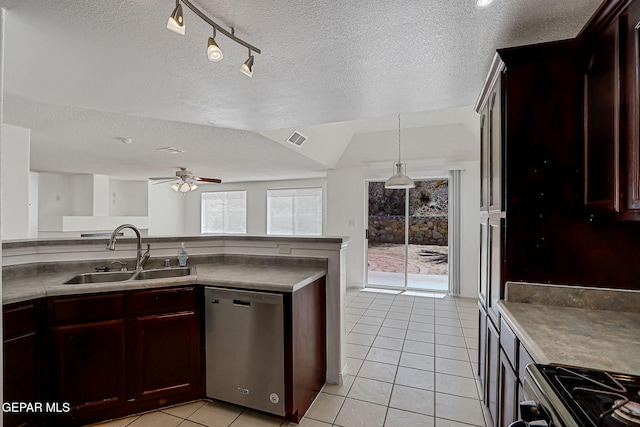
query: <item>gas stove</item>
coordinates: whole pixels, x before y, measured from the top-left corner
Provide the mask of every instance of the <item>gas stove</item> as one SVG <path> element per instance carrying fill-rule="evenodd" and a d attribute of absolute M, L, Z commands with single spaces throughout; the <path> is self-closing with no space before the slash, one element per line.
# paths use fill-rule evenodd
<path fill-rule="evenodd" d="M 615 427 L 640 426 L 640 376 L 567 366 L 534 364 L 527 367 L 523 387 L 526 398 L 531 399 L 520 403 L 521 416 L 524 421 L 519 425 L 565 427 Z"/>

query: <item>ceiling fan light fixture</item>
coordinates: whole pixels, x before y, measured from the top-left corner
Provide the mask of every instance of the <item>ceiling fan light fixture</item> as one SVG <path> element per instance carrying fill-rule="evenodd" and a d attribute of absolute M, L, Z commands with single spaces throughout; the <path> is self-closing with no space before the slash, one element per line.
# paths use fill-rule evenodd
<path fill-rule="evenodd" d="M 194 191 L 198 188 L 198 184 L 197 186 L 196 184 L 192 182 L 192 183 L 188 184 L 190 185 L 190 191 Z"/>
<path fill-rule="evenodd" d="M 176 33 L 181 35 L 185 35 L 185 30 L 186 28 L 183 21 L 183 13 L 181 4 L 176 0 L 176 6 L 168 20 L 167 25 L 167 29 L 168 29 Z"/>
<path fill-rule="evenodd" d="M 175 183 L 170 186 L 171 190 L 172 188 L 176 193 L 180 188 L 180 187 L 179 183 Z"/>
<path fill-rule="evenodd" d="M 253 67 L 254 57 L 255 56 L 251 55 L 251 51 L 249 51 L 249 55 L 248 59 L 244 62 L 240 68 L 241 72 L 249 77 L 252 77 L 253 71 Z"/>
<path fill-rule="evenodd" d="M 182 193 L 186 193 L 190 191 L 191 191 L 190 186 L 188 182 L 184 182 L 180 185 L 179 190 Z"/>

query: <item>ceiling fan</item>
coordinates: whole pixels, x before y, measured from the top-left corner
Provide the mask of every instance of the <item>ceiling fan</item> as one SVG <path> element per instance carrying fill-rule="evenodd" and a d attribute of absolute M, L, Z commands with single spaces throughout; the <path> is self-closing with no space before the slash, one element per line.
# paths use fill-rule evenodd
<path fill-rule="evenodd" d="M 175 177 L 153 177 L 148 179 L 153 180 L 162 180 L 154 185 L 160 184 L 173 181 L 177 181 L 170 186 L 174 191 L 184 193 L 191 191 L 193 191 L 199 187 L 195 182 L 214 183 L 221 183 L 221 179 L 207 178 L 194 176 L 192 172 L 183 167 L 179 167 L 179 170 L 175 172 Z"/>

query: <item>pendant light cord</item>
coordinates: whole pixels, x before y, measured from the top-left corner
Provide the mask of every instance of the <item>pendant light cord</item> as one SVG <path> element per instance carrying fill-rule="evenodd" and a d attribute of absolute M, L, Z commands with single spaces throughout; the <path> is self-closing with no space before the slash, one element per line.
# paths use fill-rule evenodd
<path fill-rule="evenodd" d="M 398 163 L 401 163 L 401 150 L 400 146 L 401 142 L 400 133 L 400 114 L 398 114 L 398 150 L 399 158 Z"/>

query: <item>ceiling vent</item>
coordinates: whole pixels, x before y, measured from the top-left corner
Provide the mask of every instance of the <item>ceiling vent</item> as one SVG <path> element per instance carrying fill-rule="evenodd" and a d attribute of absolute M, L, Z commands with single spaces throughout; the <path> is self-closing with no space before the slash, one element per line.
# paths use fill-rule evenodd
<path fill-rule="evenodd" d="M 297 131 L 294 131 L 291 136 L 287 139 L 287 141 L 297 146 L 301 146 L 302 145 L 304 141 L 306 141 L 307 137 Z"/>

